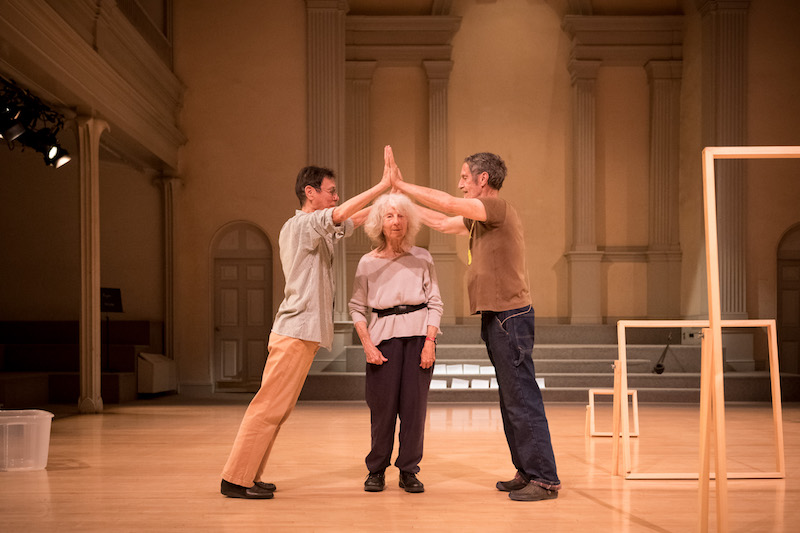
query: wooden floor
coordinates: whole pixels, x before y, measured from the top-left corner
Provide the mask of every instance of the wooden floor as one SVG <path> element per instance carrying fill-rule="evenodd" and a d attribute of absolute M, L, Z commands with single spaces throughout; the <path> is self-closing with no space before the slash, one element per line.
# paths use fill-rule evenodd
<path fill-rule="evenodd" d="M 364 493 L 364 460 L 369 440 L 369 412 L 363 403 L 300 403 L 283 429 L 274 448 L 269 479 L 279 486 L 273 501 L 232 500 L 219 495 L 220 473 L 247 403 L 248 396 L 226 395 L 213 400 L 190 402 L 175 396 L 106 407 L 103 415 L 57 416 L 52 425 L 48 469 L 34 472 L 0 472 L 0 532 L 8 532 L 273 531 L 510 531 L 675 532 L 698 531 L 698 481 L 643 481 L 611 476 L 611 438 L 585 437 L 585 406 L 580 404 L 546 404 L 563 489 L 557 500 L 531 503 L 514 502 L 493 487 L 496 481 L 513 475 L 496 404 L 430 404 L 421 479 L 426 484 L 424 494 L 408 494 L 398 488 L 396 469 L 387 470 L 387 490 L 381 493 Z M 729 480 L 730 531 L 755 532 L 800 532 L 800 404 L 784 405 L 787 476 L 786 480 Z M 644 472 L 697 472 L 699 412 L 697 405 L 640 405 L 641 436 L 633 441 L 634 470 Z M 766 404 L 728 404 L 726 412 L 729 471 L 774 471 L 770 405 Z M 610 429 L 610 408 L 601 406 L 597 414 L 598 430 Z M 713 493 L 711 530 L 715 529 Z"/>

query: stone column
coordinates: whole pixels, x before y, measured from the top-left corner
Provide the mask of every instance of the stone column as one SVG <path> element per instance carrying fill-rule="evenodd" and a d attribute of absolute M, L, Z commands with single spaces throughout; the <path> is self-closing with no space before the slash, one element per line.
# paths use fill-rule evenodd
<path fill-rule="evenodd" d="M 648 285 L 647 302 L 648 318 L 677 318 L 680 314 L 680 288 L 681 260 L 678 223 L 679 217 L 678 191 L 679 167 L 680 94 L 682 71 L 682 62 L 678 60 L 650 61 L 645 65 L 650 88 L 650 157 L 649 180 L 649 239 L 647 255 L 648 265 Z"/>
<path fill-rule="evenodd" d="M 704 146 L 738 146 L 747 144 L 747 16 L 750 0 L 697 0 L 702 19 L 703 113 L 702 133 Z M 716 162 L 717 202 L 721 300 L 722 316 L 726 319 L 747 319 L 746 302 L 746 213 L 745 160 L 721 160 Z"/>
<path fill-rule="evenodd" d="M 747 144 L 747 19 L 750 0 L 696 0 L 702 19 L 702 132 L 703 146 L 739 146 Z M 719 265 L 720 300 L 722 319 L 748 319 L 746 296 L 746 161 L 734 160 L 717 160 L 715 164 Z M 753 355 L 753 332 L 746 330 L 731 330 L 722 335 L 726 368 L 745 371 L 753 370 L 755 366 Z"/>
<path fill-rule="evenodd" d="M 337 186 L 340 196 L 346 198 L 350 195 L 344 170 L 345 54 L 345 17 L 347 9 L 347 0 L 306 0 L 307 15 L 308 93 L 308 164 L 330 167 L 338 174 Z M 344 240 L 336 246 L 335 259 L 336 285 L 335 290 L 334 321 L 349 321 L 347 308 L 346 265 L 346 248 Z"/>
<path fill-rule="evenodd" d="M 448 191 L 447 158 L 447 123 L 448 107 L 447 102 L 449 78 L 453 63 L 449 61 L 422 61 L 428 78 L 429 124 L 429 175 L 430 187 L 440 190 Z M 444 307 L 442 324 L 454 324 L 456 320 L 457 256 L 454 236 L 430 230 L 430 239 L 429 250 L 433 257 Z"/>
<path fill-rule="evenodd" d="M 595 132 L 596 80 L 601 61 L 587 60 L 572 60 L 569 65 L 573 90 L 573 237 L 572 248 L 566 255 L 569 266 L 569 309 L 571 322 L 577 324 L 602 323 L 601 296 L 601 268 L 602 252 L 597 251 L 596 218 Z"/>
<path fill-rule="evenodd" d="M 77 124 L 79 148 L 81 272 L 81 306 L 79 339 L 80 347 L 80 376 L 79 409 L 80 413 L 99 413 L 103 411 L 103 401 L 101 395 L 101 350 L 100 274 L 99 157 L 99 144 L 102 133 L 108 129 L 108 124 L 103 120 L 87 117 L 78 117 Z"/>

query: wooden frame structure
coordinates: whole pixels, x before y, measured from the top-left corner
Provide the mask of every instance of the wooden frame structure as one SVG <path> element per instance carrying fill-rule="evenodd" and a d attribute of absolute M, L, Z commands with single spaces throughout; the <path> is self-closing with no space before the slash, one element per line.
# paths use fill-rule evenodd
<path fill-rule="evenodd" d="M 595 397 L 598 395 L 607 395 L 614 396 L 614 389 L 604 388 L 592 388 L 588 390 L 589 398 L 589 403 L 587 406 L 587 413 L 586 432 L 587 436 L 596 437 L 609 437 L 614 436 L 614 431 L 597 431 L 596 426 Z M 631 405 L 633 412 L 633 429 L 630 433 L 629 437 L 638 437 L 639 433 L 638 400 L 638 392 L 634 389 L 627 389 L 627 395 L 631 400 Z M 617 372 L 615 370 L 615 380 L 618 380 Z M 612 425 L 613 423 L 613 414 L 612 416 Z"/>
<path fill-rule="evenodd" d="M 800 146 L 742 146 L 738 147 L 706 147 L 702 154 L 704 212 L 709 320 L 703 326 L 701 374 L 699 469 L 699 498 L 700 502 L 699 531 L 708 531 L 710 464 L 711 447 L 715 449 L 716 511 L 718 531 L 728 531 L 727 510 L 728 506 L 727 481 L 729 474 L 727 470 L 725 429 L 723 368 L 721 331 L 723 327 L 754 327 L 758 321 L 722 321 L 716 202 L 716 181 L 714 163 L 716 159 L 769 159 L 800 158 Z M 627 374 L 626 361 L 622 360 L 618 362 L 621 369 L 619 383 L 615 383 L 613 458 L 612 474 L 618 475 L 620 433 L 623 441 L 623 459 L 626 463 L 626 470 L 630 471 L 630 448 L 627 412 Z M 776 331 L 773 319 L 769 327 L 770 360 L 777 471 L 768 475 L 747 474 L 747 477 L 785 477 L 785 472 Z M 691 321 L 673 321 L 669 327 L 692 327 Z M 649 479 L 663 479 L 665 474 L 651 474 Z M 617 342 L 624 347 L 624 326 L 620 325 L 623 335 Z M 667 323 L 671 321 L 650 321 L 647 326 Z M 711 442 L 712 426 L 714 430 L 715 440 Z M 640 474 L 639 479 L 647 479 Z"/>
<path fill-rule="evenodd" d="M 635 473 L 632 468 L 630 439 L 633 435 L 625 421 L 628 415 L 627 402 L 620 402 L 628 392 L 626 333 L 627 328 L 703 328 L 703 340 L 707 339 L 708 320 L 622 320 L 617 323 L 619 369 L 619 398 L 615 397 L 613 434 L 618 437 L 612 445 L 612 475 L 619 475 L 619 449 L 621 441 L 624 471 L 627 479 L 698 479 L 699 473 Z M 775 320 L 771 319 L 762 320 L 721 320 L 721 328 L 766 328 L 768 333 L 769 355 L 769 364 L 774 431 L 774 443 L 776 470 L 772 472 L 756 472 L 728 473 L 728 479 L 764 479 L 785 478 L 785 460 L 782 418 L 782 413 L 776 327 Z M 704 373 L 701 368 L 701 398 Z M 703 363 L 710 359 L 703 354 Z M 701 434 L 703 430 L 701 417 Z"/>

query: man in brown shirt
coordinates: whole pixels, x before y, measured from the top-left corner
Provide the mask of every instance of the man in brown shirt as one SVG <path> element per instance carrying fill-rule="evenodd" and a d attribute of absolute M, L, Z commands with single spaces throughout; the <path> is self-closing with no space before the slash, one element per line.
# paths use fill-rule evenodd
<path fill-rule="evenodd" d="M 397 190 L 436 210 L 419 207 L 421 218 L 426 225 L 444 233 L 469 235 L 468 267 L 468 291 L 471 313 L 481 313 L 481 334 L 498 379 L 501 413 L 512 462 L 517 470 L 513 480 L 496 482 L 498 490 L 509 492 L 509 498 L 518 501 L 536 501 L 557 498 L 560 487 L 547 420 L 531 354 L 534 341 L 534 315 L 526 273 L 524 238 L 522 224 L 514 207 L 498 196 L 507 172 L 505 164 L 498 155 L 483 152 L 467 157 L 463 163 L 458 186 L 464 194 L 464 198 L 456 198 L 445 192 L 404 182 L 391 154 L 392 185 Z"/>

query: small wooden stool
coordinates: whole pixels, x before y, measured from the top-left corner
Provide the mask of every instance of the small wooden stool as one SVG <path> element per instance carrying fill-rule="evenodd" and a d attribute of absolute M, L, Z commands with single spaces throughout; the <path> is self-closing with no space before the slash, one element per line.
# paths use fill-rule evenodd
<path fill-rule="evenodd" d="M 613 396 L 615 390 L 608 388 L 594 388 L 588 390 L 589 400 L 589 405 L 587 405 L 587 414 L 586 431 L 587 435 L 593 437 L 597 436 L 608 437 L 612 436 L 612 432 L 598 432 L 595 428 L 595 410 L 594 408 L 596 395 L 609 395 Z M 633 421 L 633 429 L 629 436 L 633 437 L 638 437 L 639 433 L 638 403 L 638 397 L 637 390 L 633 389 L 628 389 L 628 395 L 631 399 L 632 403 Z"/>

